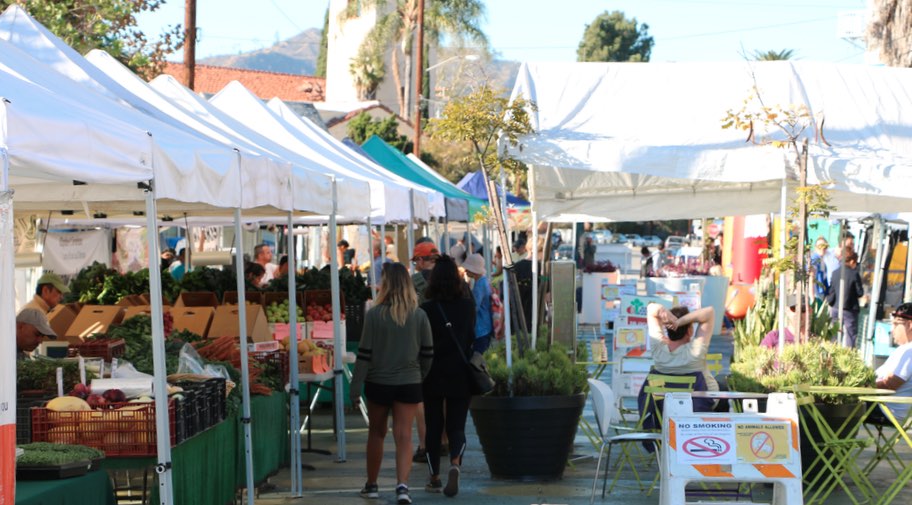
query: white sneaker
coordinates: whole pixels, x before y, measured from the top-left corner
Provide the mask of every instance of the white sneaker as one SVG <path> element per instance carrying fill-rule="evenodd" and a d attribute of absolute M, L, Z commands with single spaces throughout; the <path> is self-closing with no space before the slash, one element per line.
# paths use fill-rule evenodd
<path fill-rule="evenodd" d="M 401 505 L 407 505 L 412 503 L 409 493 L 409 488 L 405 485 L 401 484 L 396 487 L 397 503 Z"/>

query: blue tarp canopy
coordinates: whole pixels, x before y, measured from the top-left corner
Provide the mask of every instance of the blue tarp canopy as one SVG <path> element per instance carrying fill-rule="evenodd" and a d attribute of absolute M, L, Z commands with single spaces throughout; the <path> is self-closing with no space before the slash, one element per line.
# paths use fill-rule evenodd
<path fill-rule="evenodd" d="M 483 174 L 479 171 L 467 173 L 455 186 L 478 198 L 485 200 L 489 200 L 488 192 L 485 186 Z M 506 203 L 511 206 L 518 207 L 527 207 L 531 204 L 527 201 L 507 191 L 507 199 Z M 498 194 L 503 199 L 503 189 L 500 185 L 496 185 Z"/>

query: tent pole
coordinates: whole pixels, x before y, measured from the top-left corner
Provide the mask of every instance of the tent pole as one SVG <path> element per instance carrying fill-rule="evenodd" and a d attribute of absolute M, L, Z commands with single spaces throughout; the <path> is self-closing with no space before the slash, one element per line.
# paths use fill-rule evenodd
<path fill-rule="evenodd" d="M 371 295 L 373 299 L 376 299 L 377 292 L 376 288 L 378 279 L 374 279 L 374 265 L 375 261 L 373 252 L 374 248 L 373 232 L 374 230 L 371 220 L 371 216 L 367 215 L 368 244 L 368 273 L 367 277 L 370 285 Z"/>
<path fill-rule="evenodd" d="M 410 194 L 410 219 L 406 226 L 407 242 L 408 250 L 406 254 L 406 259 L 404 263 L 408 266 L 410 273 L 415 274 L 415 268 L 410 259 L 414 250 L 415 242 L 415 238 L 414 229 L 415 225 L 414 204 L 414 190 L 413 188 L 409 190 Z M 398 233 L 396 234 L 397 248 L 397 256 L 398 254 Z"/>
<path fill-rule="evenodd" d="M 531 349 L 536 349 L 539 326 L 539 274 L 538 229 L 537 214 L 535 210 L 534 177 L 534 171 L 530 170 L 528 173 L 528 186 L 530 198 L 530 211 L 532 223 L 532 307 Z M 503 187 L 503 199 L 507 200 L 507 195 L 505 187 Z M 545 238 L 550 241 L 550 236 Z"/>
<path fill-rule="evenodd" d="M 158 240 L 157 211 L 154 188 L 150 187 L 144 191 L 146 212 L 148 253 L 150 266 L 149 271 L 152 335 L 152 348 L 154 372 L 153 390 L 154 394 L 156 431 L 157 463 L 155 470 L 158 474 L 159 490 L 159 504 L 164 505 L 173 504 L 173 480 L 168 407 L 166 358 L 163 319 L 161 271 L 153 265 L 159 261 L 160 256 Z"/>
<path fill-rule="evenodd" d="M 241 367 L 242 409 L 242 416 L 241 421 L 243 428 L 246 470 L 247 504 L 253 504 L 255 499 L 255 489 L 253 473 L 251 426 L 250 393 L 249 386 L 249 370 L 247 346 L 247 317 L 246 310 L 238 310 L 240 335 L 239 342 Z M 238 293 L 238 305 L 242 308 L 246 307 L 245 293 L 246 289 L 244 269 L 241 212 L 239 207 L 234 209 L 234 217 L 235 233 L 237 238 L 236 255 L 236 282 Z"/>
<path fill-rule="evenodd" d="M 880 293 L 884 275 L 885 249 L 884 243 L 886 236 L 886 224 L 882 216 L 877 215 L 875 223 L 877 227 L 875 236 L 877 241 L 873 277 L 873 285 L 870 300 L 868 305 L 869 309 L 868 320 L 861 344 L 862 354 L 866 362 L 869 366 L 873 365 L 873 351 L 872 340 L 877 319 L 877 308 L 880 302 Z"/>
<path fill-rule="evenodd" d="M 343 405 L 343 355 L 345 348 L 341 327 L 341 311 L 338 254 L 330 254 L 330 271 L 334 344 L 334 364 L 333 368 L 334 382 L 334 393 L 335 415 L 337 431 L 337 462 L 346 462 L 345 431 L 345 423 Z M 330 243 L 336 244 L 337 236 L 336 215 L 338 211 L 337 187 L 338 181 L 332 175 L 332 212 L 329 218 Z"/>
<path fill-rule="evenodd" d="M 903 301 L 905 303 L 912 302 L 912 222 L 907 224 L 907 259 L 905 271 L 905 283 Z"/>
<path fill-rule="evenodd" d="M 846 345 L 845 339 L 844 322 L 843 316 L 844 306 L 845 278 L 840 271 L 840 279 L 838 291 L 837 311 L 837 315 L 839 330 L 839 337 L 838 342 L 842 343 L 842 345 Z M 847 220 L 842 220 L 840 230 L 840 238 L 839 243 L 840 249 L 837 251 L 839 255 L 839 268 L 841 269 L 844 258 L 844 246 L 846 237 L 848 232 L 847 227 Z"/>
<path fill-rule="evenodd" d="M 297 343 L 298 339 L 297 328 L 296 270 L 295 263 L 290 263 L 288 273 L 289 321 L 290 325 L 289 350 L 289 366 L 290 436 L 291 496 L 299 497 L 303 494 L 301 459 L 301 438 L 298 429 L 300 425 L 300 407 Z M 293 212 L 289 212 L 287 217 L 288 235 L 287 233 L 289 263 L 296 257 L 297 251 L 294 247 L 293 220 Z"/>
<path fill-rule="evenodd" d="M 502 294 L 504 309 L 504 316 L 505 339 L 506 351 L 505 353 L 507 369 L 512 369 L 512 337 L 511 318 L 511 293 L 510 282 L 512 277 L 505 268 L 503 272 Z M 501 216 L 503 216 L 504 240 L 509 240 L 510 233 L 508 220 L 506 218 L 506 197 L 500 200 L 501 210 Z M 502 245 L 504 265 L 513 265 L 511 244 L 507 243 Z M 506 180 L 505 170 L 501 167 L 500 172 L 501 184 L 501 188 L 505 188 Z M 512 393 L 512 372 L 508 377 L 509 384 L 508 388 Z M 496 192 L 496 186 L 491 184 L 494 188 Z"/>
<path fill-rule="evenodd" d="M 781 272 L 779 276 L 779 287 L 778 338 L 778 345 L 777 347 L 778 355 L 782 354 L 785 342 L 787 299 L 786 272 Z M 782 179 L 780 206 L 780 235 L 779 252 L 780 258 L 785 258 L 786 251 L 787 231 L 788 228 L 786 211 L 787 207 L 787 177 Z"/>
<path fill-rule="evenodd" d="M 9 407 L 0 413 L 0 437 L 11 442 L 0 448 L 0 467 L 7 469 L 15 468 L 14 436 L 16 431 L 15 423 L 16 401 L 16 367 L 15 326 L 14 251 L 13 194 L 9 186 L 9 157 L 5 147 L 0 146 L 0 235 L 0 292 L 0 299 L 5 300 L 0 310 L 1 331 L 0 343 L 0 403 Z M 0 503 L 14 503 L 16 482 L 14 471 L 0 472 Z M 167 476 L 170 490 L 170 471 Z"/>

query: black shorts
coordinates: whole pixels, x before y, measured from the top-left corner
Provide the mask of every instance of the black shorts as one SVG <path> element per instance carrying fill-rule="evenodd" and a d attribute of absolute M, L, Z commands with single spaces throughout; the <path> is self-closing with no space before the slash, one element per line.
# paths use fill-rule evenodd
<path fill-rule="evenodd" d="M 422 384 L 386 385 L 369 382 L 365 382 L 364 389 L 364 393 L 368 401 L 385 406 L 392 406 L 394 402 L 414 404 L 423 402 L 422 388 Z"/>

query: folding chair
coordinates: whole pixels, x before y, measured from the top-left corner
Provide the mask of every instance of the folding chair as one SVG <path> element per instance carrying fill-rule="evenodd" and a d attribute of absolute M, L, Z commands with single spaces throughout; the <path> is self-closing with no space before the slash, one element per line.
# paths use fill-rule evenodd
<path fill-rule="evenodd" d="M 696 377 L 692 375 L 685 375 L 681 376 L 673 375 L 656 374 L 650 373 L 647 377 L 642 390 L 646 393 L 645 406 L 642 410 L 638 428 L 656 431 L 660 431 L 662 424 L 661 414 L 662 408 L 662 397 L 669 392 L 693 392 L 696 381 Z M 651 422 L 647 419 L 650 415 L 655 417 Z"/>
<path fill-rule="evenodd" d="M 590 505 L 594 502 L 594 494 L 601 467 L 602 460 L 606 446 L 608 450 L 603 483 L 602 498 L 606 495 L 607 481 L 610 464 L 611 449 L 614 444 L 621 444 L 651 442 L 654 444 L 658 472 L 659 452 L 659 443 L 663 437 L 660 433 L 637 431 L 621 434 L 610 434 L 618 427 L 614 424 L 620 418 L 614 393 L 608 385 L 599 380 L 589 379 L 590 390 L 596 422 L 601 440 L 598 459 L 590 499 Z M 632 470 L 641 492 L 648 491 L 647 496 L 654 489 L 656 481 L 646 488 L 628 451 L 623 451 L 619 459 L 611 488 L 607 489 L 609 494 L 619 480 L 624 461 Z"/>

